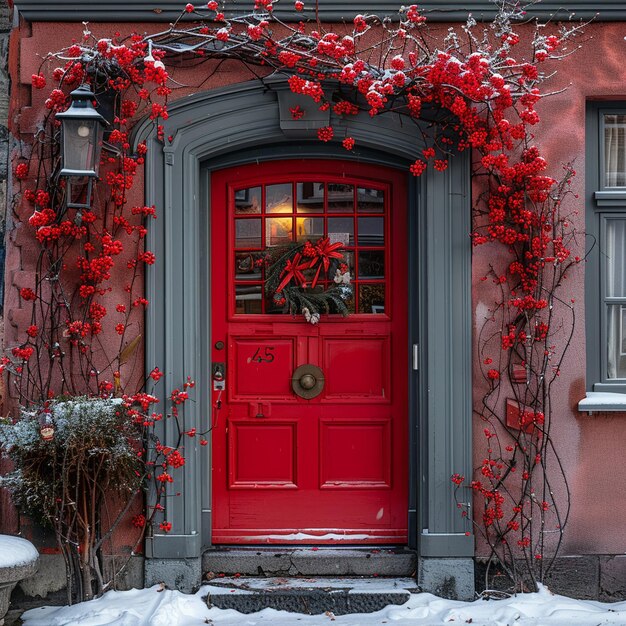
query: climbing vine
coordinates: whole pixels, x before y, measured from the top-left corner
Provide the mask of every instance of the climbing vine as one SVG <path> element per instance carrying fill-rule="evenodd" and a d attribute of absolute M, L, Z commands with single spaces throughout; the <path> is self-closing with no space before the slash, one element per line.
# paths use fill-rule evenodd
<path fill-rule="evenodd" d="M 304 18 L 289 24 L 275 17 L 271 0 L 255 0 L 254 8 L 244 15 L 228 16 L 216 0 L 203 6 L 187 4 L 176 22 L 157 34 L 99 38 L 86 28 L 81 40 L 46 57 L 32 80 L 34 90 L 53 87 L 46 102 L 47 113 L 29 148 L 24 145 L 15 165 L 14 214 L 37 246 L 36 273 L 20 290 L 21 305 L 30 312 L 19 342 L 4 360 L 12 392 L 22 406 L 40 406 L 59 396 L 121 396 L 142 427 L 153 427 L 156 419 L 150 408 L 157 398 L 146 393 L 146 381 L 140 373 L 141 315 L 149 304 L 142 291 L 143 270 L 157 259 L 144 245 L 149 221 L 156 217 L 156 208 L 134 203 L 133 183 L 147 151 L 146 143 L 133 144 L 130 132 L 139 119 L 151 118 L 157 139 L 165 143 L 175 139 L 164 135 L 168 99 L 176 85 L 167 68 L 206 65 L 208 74 L 215 71 L 215 61 L 238 60 L 272 89 L 267 77 L 284 76 L 291 90 L 330 115 L 330 122 L 317 130 L 318 141 L 340 143 L 346 151 L 358 151 L 359 145 L 340 122 L 358 116 L 402 115 L 415 139 L 416 157 L 409 171 L 418 178 L 430 167 L 443 172 L 456 153 L 471 150 L 477 192 L 473 206 L 473 245 L 488 246 L 494 260 L 484 281 L 494 281 L 499 294 L 477 339 L 484 374 L 483 398 L 474 411 L 484 427 L 486 451 L 475 480 L 455 475 L 460 513 L 471 520 L 497 563 L 519 589 L 542 580 L 559 545 L 568 512 L 568 501 L 557 501 L 554 481 L 565 481 L 551 433 L 553 387 L 573 330 L 573 310 L 562 281 L 580 259 L 570 254 L 575 231 L 563 205 L 574 170 L 568 165 L 558 180 L 535 143 L 534 130 L 540 119 L 535 107 L 546 95 L 547 65 L 572 51 L 571 41 L 582 32 L 582 24 L 524 26 L 524 38 L 515 29 L 528 18 L 514 5 L 502 4 L 493 22 L 479 25 L 470 16 L 465 24 L 436 35 L 429 32 L 427 21 L 415 4 L 400 10 L 398 21 L 357 14 L 351 23 L 335 28 L 306 18 L 309 5 L 297 0 L 292 8 Z M 87 209 L 67 209 L 65 178 L 60 176 L 59 123 L 55 114 L 68 108 L 68 91 L 84 82 L 91 87 L 100 107 L 107 105 L 113 112 L 101 163 L 100 178 Z M 156 466 L 145 455 L 146 473 L 163 485 L 170 477 L 167 460 Z M 289 111 L 295 120 L 307 115 L 307 107 L 295 106 Z M 273 291 L 285 293 L 284 276 L 278 276 Z M 508 414 L 503 396 L 512 396 L 513 407 Z"/>

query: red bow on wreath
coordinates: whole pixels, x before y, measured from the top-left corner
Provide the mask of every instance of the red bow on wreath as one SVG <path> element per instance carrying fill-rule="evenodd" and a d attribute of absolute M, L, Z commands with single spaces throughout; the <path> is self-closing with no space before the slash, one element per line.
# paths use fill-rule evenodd
<path fill-rule="evenodd" d="M 319 278 L 320 272 L 323 265 L 325 273 L 327 273 L 330 266 L 330 258 L 342 259 L 344 255 L 337 251 L 344 246 L 340 241 L 332 244 L 331 243 L 329 238 L 326 237 L 319 240 L 315 247 L 316 257 L 310 262 L 309 267 L 312 268 L 320 261 L 320 262 L 313 280 L 311 286 L 315 287 Z"/>
<path fill-rule="evenodd" d="M 306 280 L 303 271 L 312 267 L 308 261 L 300 265 L 301 256 L 302 257 L 301 253 L 297 253 L 292 260 L 287 261 L 280 277 L 285 276 L 276 290 L 276 293 L 281 292 L 286 285 L 293 279 L 303 287 L 306 287 Z"/>

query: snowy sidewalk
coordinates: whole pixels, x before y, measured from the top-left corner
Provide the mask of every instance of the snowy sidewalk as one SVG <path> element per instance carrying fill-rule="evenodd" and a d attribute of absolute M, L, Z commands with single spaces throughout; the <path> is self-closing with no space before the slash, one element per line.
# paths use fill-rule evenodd
<path fill-rule="evenodd" d="M 221 626 L 291 625 L 314 626 L 371 626 L 381 624 L 423 626 L 433 626 L 443 624 L 471 624 L 475 626 L 593 626 L 604 624 L 626 624 L 626 602 L 612 604 L 577 600 L 555 595 L 542 587 L 538 593 L 520 595 L 502 600 L 464 602 L 444 600 L 427 593 L 414 594 L 406 604 L 399 606 L 390 606 L 376 613 L 335 616 L 327 614 L 313 616 L 266 609 L 257 613 L 245 615 L 232 610 L 208 608 L 203 597 L 219 588 L 205 585 L 194 595 L 186 595 L 175 591 L 163 590 L 156 586 L 149 589 L 107 593 L 101 598 L 70 607 L 44 607 L 27 611 L 22 617 L 25 626 L 199 626 L 206 624 Z"/>

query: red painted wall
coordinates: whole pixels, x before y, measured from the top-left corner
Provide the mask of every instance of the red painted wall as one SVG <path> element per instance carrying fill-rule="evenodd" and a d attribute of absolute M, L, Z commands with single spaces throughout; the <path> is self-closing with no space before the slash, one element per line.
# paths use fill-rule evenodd
<path fill-rule="evenodd" d="M 565 537 L 565 554 L 599 553 L 614 554 L 626 552 L 626 535 L 623 531 L 623 521 L 626 516 L 626 492 L 621 485 L 626 469 L 626 414 L 598 414 L 588 416 L 577 411 L 577 403 L 585 395 L 584 269 L 582 265 L 568 276 L 567 297 L 575 300 L 576 332 L 557 387 L 553 434 L 567 474 L 571 491 L 572 513 Z M 537 141 L 551 165 L 549 173 L 558 178 L 562 163 L 574 160 L 578 174 L 573 184 L 574 191 L 579 194 L 573 219 L 580 230 L 584 230 L 585 102 L 589 99 L 626 99 L 624 69 L 626 24 L 621 23 L 598 23 L 587 27 L 583 49 L 556 64 L 557 75 L 550 84 L 554 91 L 565 90 L 540 103 L 536 108 L 543 119 L 537 129 Z M 32 24 L 14 31 L 11 41 L 13 89 L 12 93 L 11 128 L 14 133 L 31 131 L 43 110 L 44 93 L 30 90 L 30 75 L 38 69 L 42 56 L 81 36 L 82 26 L 75 24 Z M 7 276 L 6 305 L 7 317 L 6 344 L 9 348 L 16 339 L 16 326 L 23 327 L 18 300 L 18 288 L 29 283 L 34 254 L 20 233 L 20 227 L 13 227 L 7 252 Z M 210 61 L 195 71 L 171 68 L 176 80 L 187 86 L 175 90 L 173 98 L 179 98 L 202 90 L 253 79 L 248 71 L 233 62 L 222 63 L 206 84 L 203 80 L 217 65 Z M 473 267 L 475 337 L 490 304 L 495 299 L 494 284 L 479 279 L 486 274 L 493 252 L 488 245 L 475 249 Z M 118 24 L 112 25 L 91 25 L 96 37 L 115 33 L 156 31 L 157 25 Z M 483 424 L 477 423 L 475 437 L 475 461 L 480 466 L 485 441 L 482 434 Z M 478 374 L 475 378 L 475 397 L 478 402 L 487 384 Z M 580 249 L 572 253 L 582 256 L 584 239 L 581 235 Z M 474 371 L 479 372 L 481 363 L 477 359 Z"/>

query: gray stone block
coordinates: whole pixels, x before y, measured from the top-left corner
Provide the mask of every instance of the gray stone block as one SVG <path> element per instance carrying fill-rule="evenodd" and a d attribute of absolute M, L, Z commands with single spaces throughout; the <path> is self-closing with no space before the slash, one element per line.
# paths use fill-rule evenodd
<path fill-rule="evenodd" d="M 4 621 L 4 626 L 22 626 L 23 623 L 20 616 L 25 612 L 21 609 L 10 609 L 5 616 Z M 2 622 L 0 619 L 0 626 L 2 626 Z"/>
<path fill-rule="evenodd" d="M 9 164 L 8 166 L 9 146 L 9 132 L 6 126 L 0 122 L 0 181 L 6 184 L 6 181 L 8 177 L 8 172 Z M 0 97 L 0 115 L 2 111 L 2 102 Z M 2 207 L 2 213 L 4 214 L 6 208 Z M 0 83 L 0 90 L 2 89 L 2 85 Z"/>
<path fill-rule="evenodd" d="M 6 128 L 8 117 L 10 86 L 10 79 L 8 73 L 8 46 L 9 36 L 7 32 L 6 34 L 0 34 L 0 124 Z M 7 145 L 3 145 L 3 151 L 7 151 Z M 3 142 L 7 142 L 7 135 L 4 136 Z"/>
<path fill-rule="evenodd" d="M 412 576 L 416 570 L 416 554 L 407 550 L 402 551 L 382 550 L 338 550 L 326 549 L 318 551 L 304 550 L 295 551 L 292 556 L 292 563 L 298 575 L 358 576 Z"/>
<path fill-rule="evenodd" d="M 554 593 L 580 599 L 586 599 L 597 600 L 599 593 L 599 560 L 597 556 L 564 556 L 557 558 L 554 566 L 544 579 L 545 585 Z"/>
<path fill-rule="evenodd" d="M 474 560 L 470 558 L 421 558 L 419 562 L 418 575 L 418 584 L 421 590 L 447 599 L 468 600 L 474 599 L 475 595 L 474 570 Z"/>
<path fill-rule="evenodd" d="M 600 569 L 599 600 L 606 602 L 609 601 L 621 601 L 626 600 L 626 555 L 618 555 L 614 556 L 599 557 Z"/>
<path fill-rule="evenodd" d="M 549 572 L 544 577 L 543 582 L 553 593 L 579 599 L 591 599 L 595 600 L 599 598 L 600 576 L 600 559 L 610 560 L 610 557 L 599 557 L 595 555 L 587 555 L 583 556 L 562 556 L 558 557 Z M 490 568 L 487 584 L 488 589 L 509 592 L 519 591 L 519 583 L 516 589 L 511 579 L 496 564 Z M 477 592 L 482 592 L 485 588 L 485 562 L 477 559 L 476 566 L 476 574 Z M 532 580 L 527 574 L 527 566 L 525 562 L 520 560 L 518 564 L 518 572 L 520 576 L 524 576 L 523 590 L 531 590 L 533 586 Z M 548 558 L 544 564 L 548 565 Z"/>
<path fill-rule="evenodd" d="M 212 581 L 206 600 L 209 606 L 236 610 L 242 613 L 252 613 L 268 608 L 285 611 L 309 614 L 321 614 L 329 611 L 336 615 L 375 612 L 390 604 L 400 605 L 405 603 L 417 589 L 412 579 L 393 578 L 327 579 L 321 577 L 315 579 L 309 578 L 239 579 L 221 579 L 217 582 Z"/>
<path fill-rule="evenodd" d="M 18 582 L 32 575 L 37 571 L 39 556 L 31 543 L 24 539 L 19 537 L 3 537 L 3 540 L 10 541 L 13 543 L 3 545 L 3 549 L 7 551 L 2 555 L 3 559 L 3 564 L 0 568 L 0 626 L 4 623 L 4 617 L 8 610 L 10 601 L 11 594 Z"/>
<path fill-rule="evenodd" d="M 392 594 L 350 594 L 346 591 L 326 592 L 322 590 L 292 590 L 279 593 L 262 592 L 249 595 L 235 595 L 226 591 L 221 593 L 211 594 L 208 599 L 209 606 L 213 606 L 224 609 L 233 609 L 245 614 L 253 613 L 268 608 L 296 613 L 303 613 L 312 615 L 324 613 L 328 611 L 336 615 L 343 615 L 353 613 L 368 613 L 381 610 L 390 604 L 401 605 L 408 601 L 411 593 L 405 591 Z"/>
<path fill-rule="evenodd" d="M 40 554 L 39 568 L 35 575 L 21 581 L 18 587 L 23 599 L 40 598 L 46 598 L 46 602 L 50 603 L 54 598 L 56 593 L 66 589 L 66 578 L 65 563 L 62 554 Z M 140 556 L 132 556 L 126 568 L 118 575 L 113 588 L 120 590 L 143 587 L 144 577 L 144 558 Z M 113 570 L 118 571 L 129 557 L 105 555 L 103 567 L 105 580 L 113 575 Z"/>
<path fill-rule="evenodd" d="M 37 573 L 22 581 L 19 586 L 24 595 L 28 597 L 39 597 L 44 598 L 50 594 L 66 588 L 66 575 L 64 557 L 60 554 L 40 554 L 39 567 Z"/>
<path fill-rule="evenodd" d="M 137 555 L 130 556 L 126 555 L 105 555 L 103 566 L 105 580 L 109 579 L 113 580 L 113 588 L 117 590 L 126 590 L 134 588 L 143 588 L 144 584 L 144 557 Z"/>
<path fill-rule="evenodd" d="M 271 576 L 405 576 L 414 575 L 416 568 L 416 557 L 413 551 L 402 549 L 341 549 L 325 548 L 317 550 L 309 548 L 295 549 L 221 549 L 207 550 L 203 556 L 203 572 L 250 575 Z"/>
<path fill-rule="evenodd" d="M 201 581 L 201 557 L 195 558 L 175 558 L 171 559 L 155 558 L 146 558 L 144 574 L 145 576 L 145 586 L 149 587 L 163 582 L 168 588 L 177 590 L 186 593 L 193 593 L 199 588 Z"/>
<path fill-rule="evenodd" d="M 217 573 L 267 576 L 282 575 L 289 575 L 291 567 L 291 551 L 287 550 L 222 549 L 205 551 L 202 558 L 202 569 L 204 573 Z"/>
<path fill-rule="evenodd" d="M 9 32 L 11 28 L 12 22 L 11 16 L 12 10 L 8 7 L 8 3 L 4 0 L 0 4 L 0 32 Z"/>
<path fill-rule="evenodd" d="M 6 180 L 2 180 L 1 174 L 0 176 L 0 236 L 4 241 L 4 236 L 6 220 L 6 212 L 8 207 L 7 196 L 7 184 Z"/>

